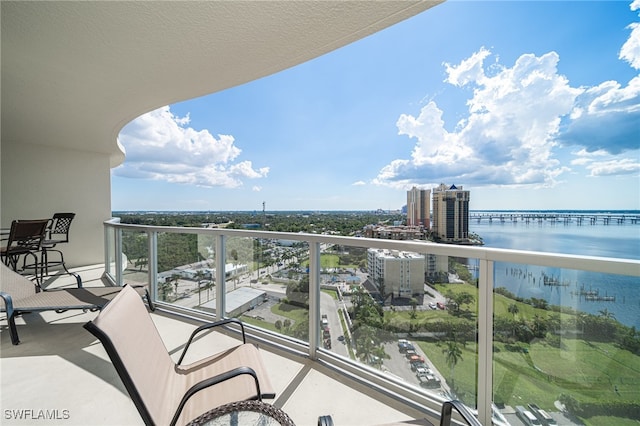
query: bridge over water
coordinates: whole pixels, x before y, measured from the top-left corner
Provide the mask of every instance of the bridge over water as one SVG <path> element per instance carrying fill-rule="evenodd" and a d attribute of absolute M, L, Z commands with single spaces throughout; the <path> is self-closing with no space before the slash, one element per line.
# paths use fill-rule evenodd
<path fill-rule="evenodd" d="M 613 224 L 623 224 L 627 223 L 636 224 L 640 224 L 640 214 L 606 213 L 574 213 L 538 212 L 469 212 L 469 219 L 478 223 L 485 221 L 491 223 L 495 221 L 500 222 L 548 223 L 559 223 L 568 224 L 572 223 L 580 225 Z"/>

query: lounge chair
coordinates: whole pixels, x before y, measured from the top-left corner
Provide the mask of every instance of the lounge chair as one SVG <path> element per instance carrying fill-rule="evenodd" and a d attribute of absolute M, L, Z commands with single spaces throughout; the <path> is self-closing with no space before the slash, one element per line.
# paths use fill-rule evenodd
<path fill-rule="evenodd" d="M 177 363 L 172 360 L 152 319 L 135 291 L 126 286 L 100 313 L 96 319 L 85 324 L 85 328 L 100 340 L 146 425 L 182 425 L 215 408 L 235 401 L 271 399 L 275 396 L 257 347 L 252 344 L 247 344 L 242 323 L 236 319 L 226 319 L 199 327 L 192 333 Z M 187 365 L 180 365 L 194 337 L 200 332 L 222 325 L 240 326 L 244 342 L 227 350 Z"/>
<path fill-rule="evenodd" d="M 61 312 L 69 310 L 88 310 L 95 311 L 101 309 L 121 291 L 123 287 L 95 287 L 65 288 L 41 291 L 38 285 L 25 277 L 13 271 L 3 263 L 0 262 L 0 297 L 4 302 L 4 307 L 0 307 L 0 311 L 6 312 L 12 344 L 16 345 L 20 343 L 15 320 L 18 315 L 33 312 L 54 311 Z M 134 293 L 144 296 L 152 310 L 153 305 L 145 287 L 140 287 Z"/>

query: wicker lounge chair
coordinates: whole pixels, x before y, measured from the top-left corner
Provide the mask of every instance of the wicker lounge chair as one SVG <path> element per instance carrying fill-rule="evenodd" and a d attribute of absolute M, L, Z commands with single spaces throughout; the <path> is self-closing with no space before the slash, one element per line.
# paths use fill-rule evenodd
<path fill-rule="evenodd" d="M 61 312 L 69 310 L 100 310 L 121 291 L 123 287 L 93 287 L 69 288 L 40 291 L 39 286 L 25 277 L 11 270 L 4 264 L 0 262 L 0 297 L 4 302 L 4 306 L 0 306 L 0 311 L 6 312 L 12 344 L 16 345 L 20 342 L 15 322 L 15 318 L 19 315 L 32 312 L 55 311 Z M 134 293 L 145 296 L 152 310 L 153 306 L 145 287 L 140 287 Z"/>
<path fill-rule="evenodd" d="M 152 319 L 135 291 L 125 286 L 118 296 L 102 310 L 95 320 L 85 324 L 85 328 L 100 340 L 146 425 L 164 425 L 185 424 L 217 407 L 236 401 L 269 398 L 276 397 L 265 371 L 258 347 L 246 343 L 243 324 L 235 319 L 228 319 L 199 327 L 191 335 L 178 362 L 172 360 Z M 194 337 L 201 331 L 225 324 L 241 326 L 243 343 L 222 352 L 184 366 L 180 364 Z"/>

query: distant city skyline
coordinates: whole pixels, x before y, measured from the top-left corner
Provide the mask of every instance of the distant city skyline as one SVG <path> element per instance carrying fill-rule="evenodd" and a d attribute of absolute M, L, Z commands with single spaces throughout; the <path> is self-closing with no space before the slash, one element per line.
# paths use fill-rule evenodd
<path fill-rule="evenodd" d="M 469 209 L 479 210 L 640 210 L 640 2 L 599 1 L 575 2 L 467 2 L 447 1 L 417 16 L 343 48 L 274 75 L 211 95 L 159 108 L 136 119 L 122 129 L 119 139 L 126 151 L 125 163 L 112 171 L 112 211 L 260 211 L 265 201 L 267 211 L 397 210 L 405 206 L 408 189 L 432 189 L 441 184 L 462 186 L 471 193 Z"/>

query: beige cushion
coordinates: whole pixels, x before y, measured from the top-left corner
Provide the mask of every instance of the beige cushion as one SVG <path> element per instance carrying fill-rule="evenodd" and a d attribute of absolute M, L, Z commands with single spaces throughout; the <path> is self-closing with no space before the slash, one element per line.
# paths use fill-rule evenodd
<path fill-rule="evenodd" d="M 240 366 L 251 367 L 259 376 L 261 394 L 274 392 L 267 376 L 257 347 L 251 344 L 242 344 L 189 365 L 179 366 L 173 362 L 151 318 L 137 292 L 127 286 L 107 305 L 92 323 L 109 336 L 136 388 L 155 423 L 159 425 L 169 424 L 182 397 L 190 387 L 201 381 Z M 248 375 L 243 375 L 213 386 L 194 395 L 185 407 L 178 424 L 183 424 L 213 408 L 230 402 L 255 398 L 257 394 L 254 379 Z"/>

